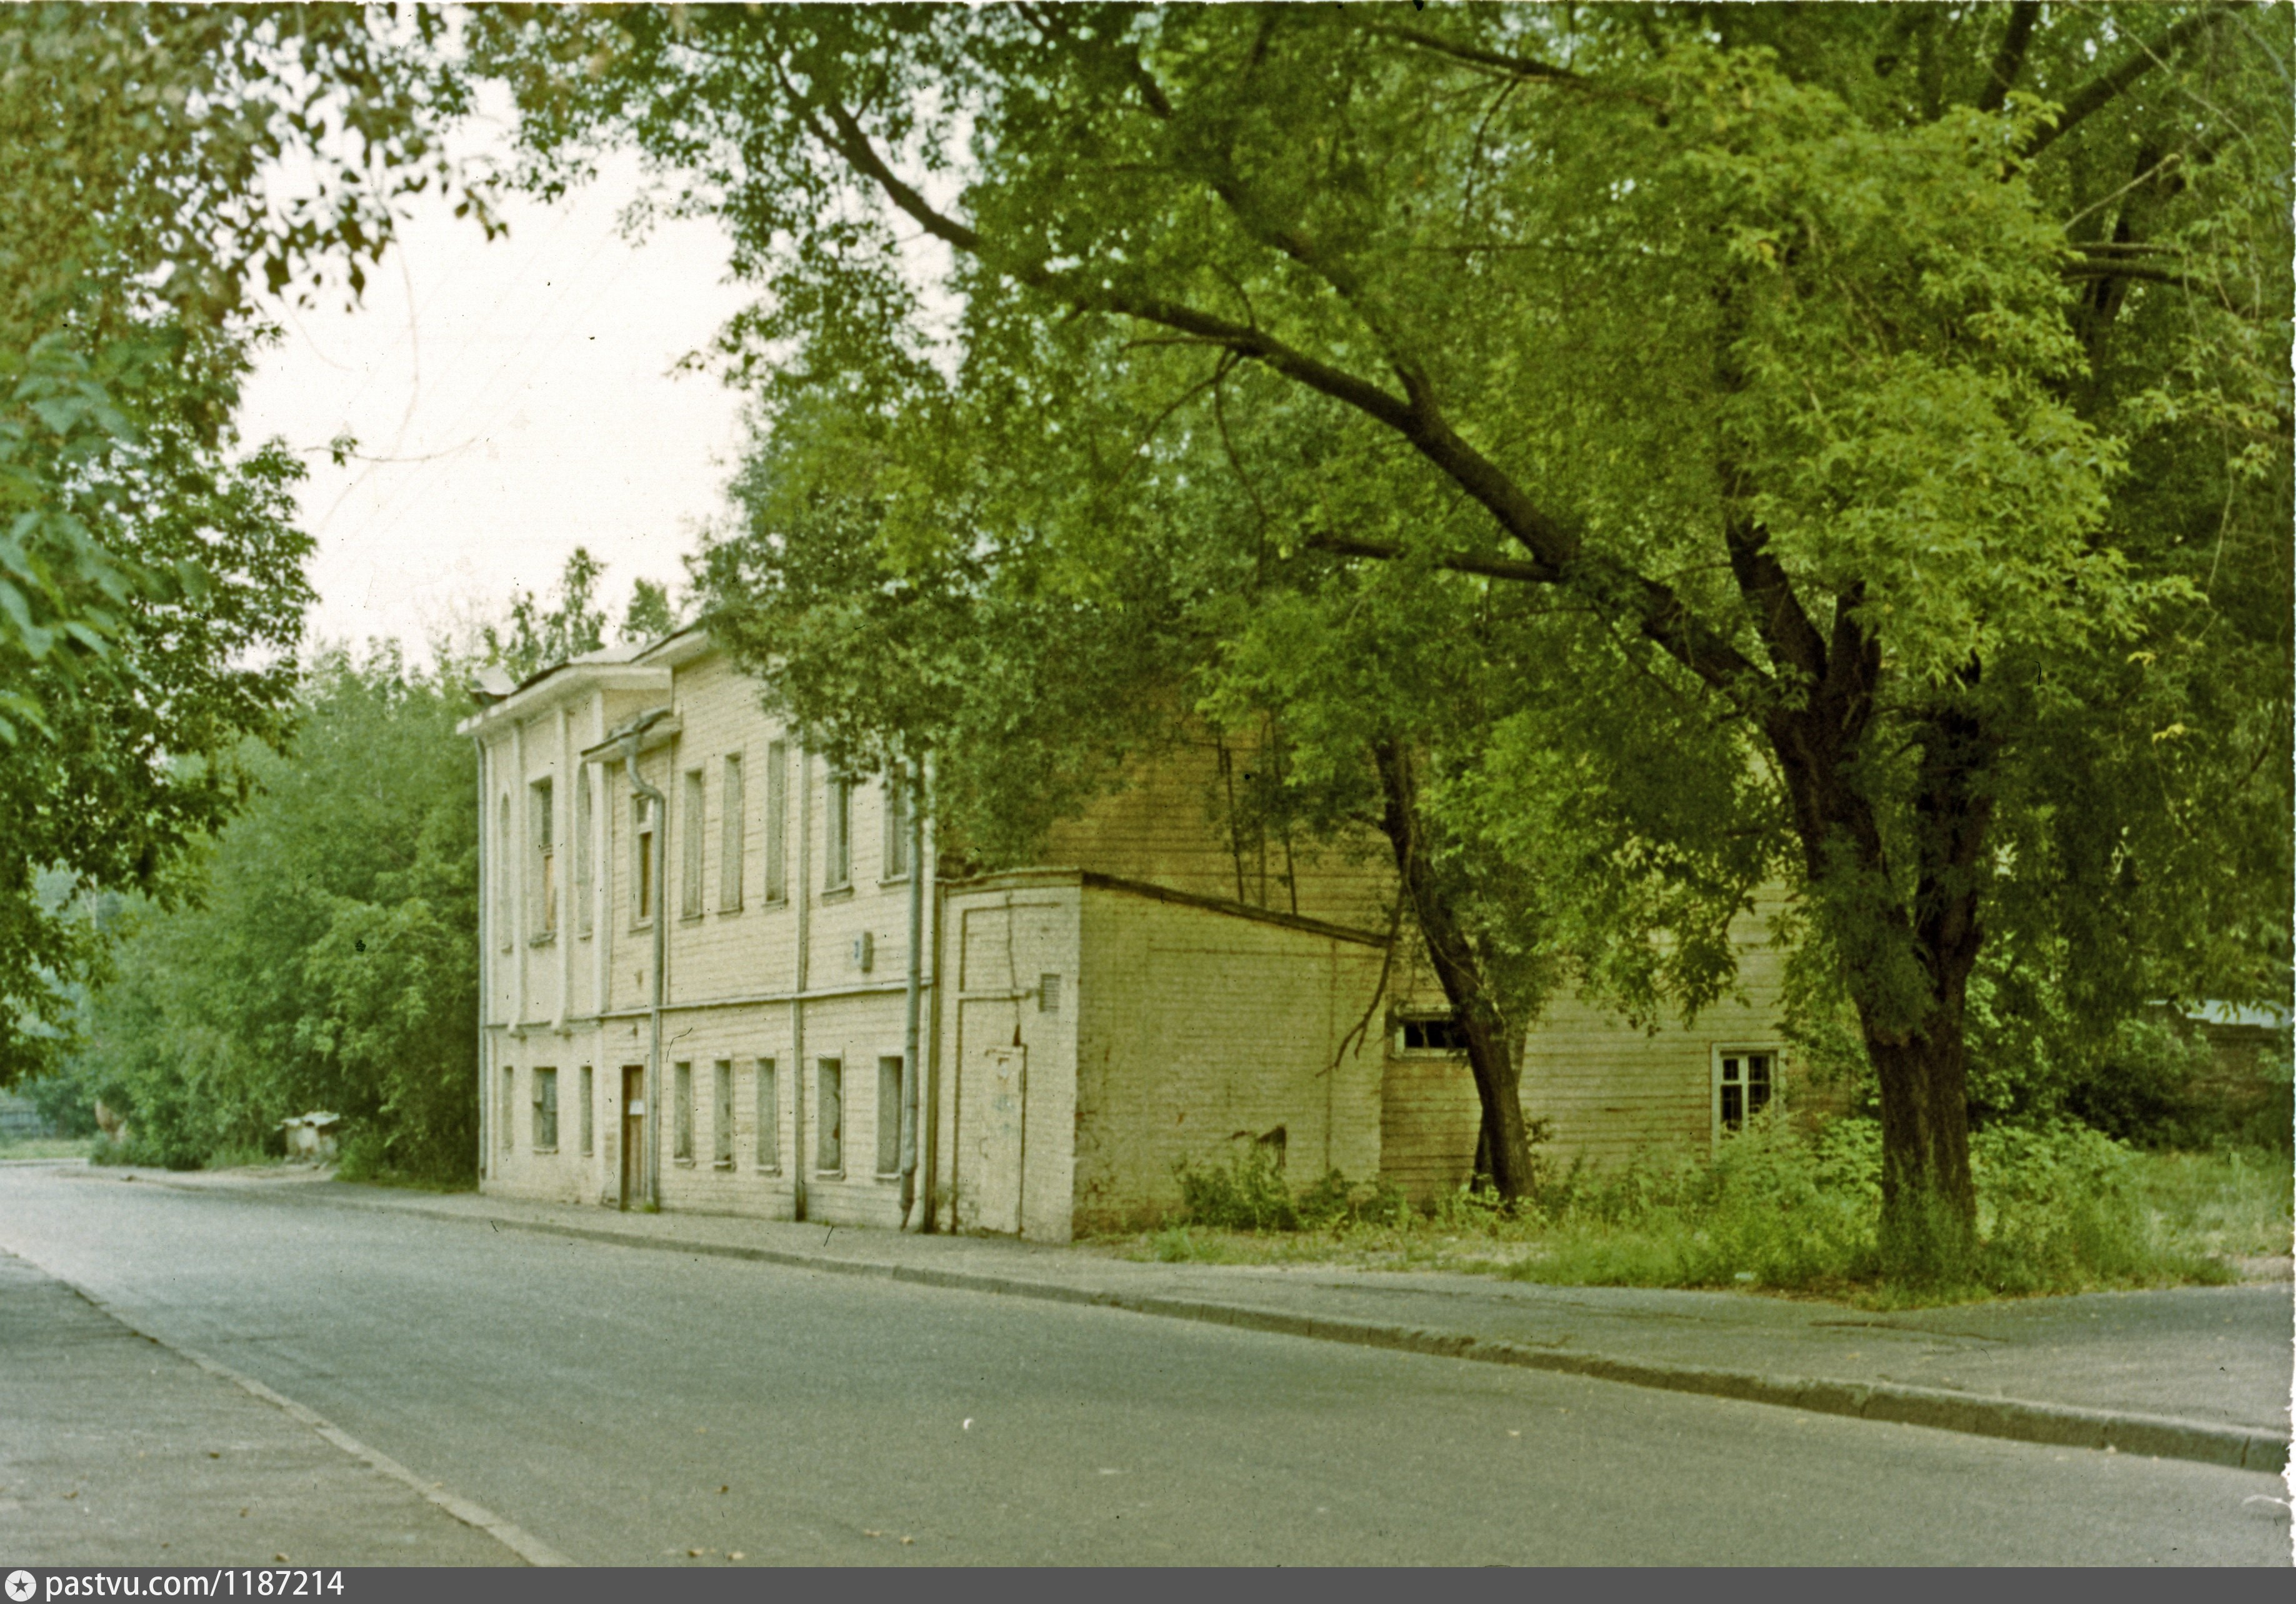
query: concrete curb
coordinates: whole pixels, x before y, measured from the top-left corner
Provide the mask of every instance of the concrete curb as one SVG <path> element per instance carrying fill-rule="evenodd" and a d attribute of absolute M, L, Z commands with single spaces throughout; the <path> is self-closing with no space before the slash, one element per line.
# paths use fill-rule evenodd
<path fill-rule="evenodd" d="M 2271 1473 L 2284 1472 L 2291 1457 L 2289 1439 L 2239 1427 L 1884 1382 L 1859 1383 L 1646 1362 L 1620 1356 L 1483 1339 L 1472 1335 L 1209 1301 L 1127 1293 L 1012 1276 L 855 1259 L 797 1250 L 696 1241 L 502 1215 L 452 1213 L 365 1199 L 318 1197 L 324 1206 L 463 1222 L 534 1234 L 766 1264 L 940 1288 L 1091 1306 L 1337 1343 L 1562 1373 L 1632 1385 L 2025 1442 L 2185 1460 Z M 211 1191 L 214 1188 L 178 1186 L 185 1191 Z"/>

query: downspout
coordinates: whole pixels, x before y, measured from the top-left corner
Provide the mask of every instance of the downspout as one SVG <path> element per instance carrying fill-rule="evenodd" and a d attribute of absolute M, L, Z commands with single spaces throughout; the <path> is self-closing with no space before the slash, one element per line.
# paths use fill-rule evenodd
<path fill-rule="evenodd" d="M 488 1104 L 491 1076 L 488 1029 L 494 966 L 490 942 L 494 936 L 490 910 L 494 898 L 488 873 L 494 865 L 486 843 L 489 834 L 487 747 L 482 737 L 474 737 L 479 806 L 477 840 L 480 984 L 477 1002 L 477 1091 L 478 1174 L 482 1182 L 489 1174 Z"/>
<path fill-rule="evenodd" d="M 652 909 L 653 948 L 651 981 L 650 1034 L 647 1075 L 647 1146 L 645 1155 L 645 1195 L 650 1205 L 658 1209 L 660 1202 L 659 1157 L 663 1101 L 660 1069 L 665 979 L 667 921 L 664 905 L 667 822 L 666 797 L 644 780 L 638 763 L 639 744 L 645 731 L 668 710 L 658 709 L 619 732 L 623 758 L 633 792 L 649 805 L 655 826 L 653 832 Z"/>
<path fill-rule="evenodd" d="M 807 1216 L 805 1138 L 805 1098 L 807 1081 L 803 995 L 809 983 L 810 847 L 810 784 L 811 756 L 808 749 L 800 744 L 796 798 L 799 827 L 794 882 L 796 942 L 794 981 L 791 1003 L 792 1065 L 791 1178 L 793 1220 L 803 1221 Z"/>
<path fill-rule="evenodd" d="M 915 1199 L 919 1142 L 921 1014 L 922 969 L 925 804 L 922 762 L 912 759 L 905 780 L 909 790 L 910 810 L 909 871 L 905 1044 L 902 1071 L 899 1153 L 902 1230 L 909 1229 Z"/>

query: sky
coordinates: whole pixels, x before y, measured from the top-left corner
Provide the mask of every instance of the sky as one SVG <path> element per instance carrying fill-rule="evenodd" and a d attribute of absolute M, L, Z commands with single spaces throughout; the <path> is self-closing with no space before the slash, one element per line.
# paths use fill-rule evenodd
<path fill-rule="evenodd" d="M 354 311 L 335 293 L 313 308 L 275 307 L 284 338 L 260 356 L 239 415 L 248 442 L 281 437 L 311 466 L 299 499 L 318 549 L 309 572 L 320 599 L 308 621 L 310 642 L 398 638 L 418 662 L 438 634 L 501 616 L 518 590 L 546 593 L 578 544 L 608 564 L 601 591 L 617 618 L 637 577 L 677 582 L 698 524 L 717 514 L 741 439 L 741 398 L 710 373 L 671 374 L 678 357 L 702 347 L 749 296 L 726 282 L 727 242 L 713 221 L 659 224 L 641 244 L 624 239 L 617 217 L 643 183 L 634 160 L 624 160 L 555 207 L 507 193 L 497 209 L 510 233 L 491 241 L 443 201 L 423 196 Z M 356 436 L 363 459 L 337 469 L 324 448 L 340 431 Z M 502 148 L 500 127 L 473 135 L 476 148 Z"/>

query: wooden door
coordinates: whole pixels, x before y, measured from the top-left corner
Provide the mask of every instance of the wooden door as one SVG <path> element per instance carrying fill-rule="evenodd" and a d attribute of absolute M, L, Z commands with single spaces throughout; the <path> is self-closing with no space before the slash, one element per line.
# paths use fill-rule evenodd
<path fill-rule="evenodd" d="M 1016 1008 L 1010 1000 L 966 1000 L 959 1003 L 958 1119 L 955 1134 L 957 1223 L 963 1228 L 1017 1235 L 1021 1227 L 1025 1145 L 1026 1047 L 1015 1044 Z"/>
<path fill-rule="evenodd" d="M 645 1103 L 644 1099 L 645 1073 L 643 1066 L 625 1066 L 622 1070 L 622 1087 L 620 1132 L 620 1181 L 619 1207 L 626 1210 L 643 1201 Z"/>

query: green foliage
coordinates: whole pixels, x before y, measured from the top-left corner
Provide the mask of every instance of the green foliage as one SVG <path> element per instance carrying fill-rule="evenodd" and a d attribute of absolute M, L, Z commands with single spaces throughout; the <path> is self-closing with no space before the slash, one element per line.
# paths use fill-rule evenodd
<path fill-rule="evenodd" d="M 515 595 L 507 624 L 483 626 L 480 637 L 486 661 L 504 667 L 515 682 L 522 682 L 541 670 L 603 647 L 606 616 L 595 602 L 594 591 L 605 567 L 578 544 L 568 557 L 550 605 L 545 608 L 530 590 Z"/>
<path fill-rule="evenodd" d="M 1337 1231 L 1364 1224 L 1398 1224 L 1406 1212 L 1401 1194 L 1387 1183 L 1352 1183 L 1336 1168 L 1295 1193 L 1272 1155 L 1256 1144 L 1237 1153 L 1225 1167 L 1185 1162 L 1174 1166 L 1183 1201 L 1182 1222 L 1171 1229 L 1181 1233 L 1169 1245 L 1175 1256 L 1187 1256 L 1186 1225 L 1251 1232 Z"/>
<path fill-rule="evenodd" d="M 82 890 L 119 890 L 172 904 L 193 841 L 231 815 L 249 782 L 240 743 L 284 738 L 310 543 L 292 522 L 291 491 L 303 469 L 281 446 L 248 449 L 231 422 L 253 348 L 270 336 L 257 298 L 316 288 L 336 266 L 355 295 L 390 238 L 393 197 L 451 176 L 430 126 L 461 107 L 456 87 L 428 83 L 387 37 L 398 26 L 356 7 L 39 4 L 0 10 L 0 1084 L 52 1063 L 68 1036 L 75 980 L 99 972 L 101 933 L 36 894 L 37 879 L 61 867 Z M 423 14 L 411 34 L 429 38 L 439 18 Z"/>
<path fill-rule="evenodd" d="M 468 749 L 452 730 L 461 708 L 450 669 L 418 675 L 384 649 L 359 660 L 333 651 L 314 665 L 293 748 L 285 757 L 258 748 L 244 756 L 258 786 L 245 813 L 206 847 L 197 902 L 173 909 L 143 905 L 119 952 L 114 978 L 96 994 L 73 1075 L 128 1117 L 128 1158 L 193 1167 L 224 1152 L 275 1144 L 278 1120 L 316 1109 L 338 1112 L 362 1165 L 446 1180 L 467 1179 L 474 1161 L 476 1076 L 476 816 L 471 803 Z"/>

